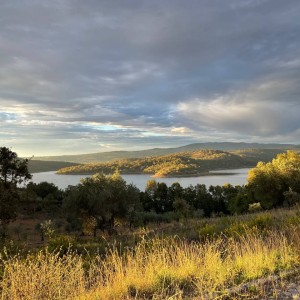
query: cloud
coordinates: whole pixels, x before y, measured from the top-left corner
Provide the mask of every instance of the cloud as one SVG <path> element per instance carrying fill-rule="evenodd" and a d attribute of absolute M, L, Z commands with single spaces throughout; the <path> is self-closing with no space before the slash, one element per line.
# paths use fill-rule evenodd
<path fill-rule="evenodd" d="M 76 151 L 83 152 L 89 147 L 94 151 L 101 150 L 101 144 L 112 145 L 112 150 L 119 147 L 140 148 L 153 145 L 167 146 L 191 142 L 213 140 L 269 140 L 297 142 L 299 125 L 296 115 L 299 101 L 300 47 L 299 1 L 294 0 L 284 1 L 249 0 L 245 1 L 191 0 L 188 5 L 179 0 L 151 1 L 58 0 L 48 1 L 28 0 L 21 5 L 15 0 L 0 4 L 0 101 L 2 114 L 0 114 L 0 140 L 15 145 L 25 153 L 40 136 L 45 136 L 44 144 L 55 145 L 52 152 L 72 151 L 76 150 L 64 144 L 70 136 L 77 145 Z M 93 124 L 122 127 L 122 133 L 116 129 L 109 134 L 96 129 Z M 162 132 L 162 140 L 156 136 Z M 116 143 L 123 137 L 122 143 Z M 106 142 L 98 143 L 102 138 Z M 83 127 L 85 132 L 82 141 Z"/>
<path fill-rule="evenodd" d="M 298 121 L 298 112 L 300 109 L 300 102 L 292 95 L 298 93 L 298 84 L 294 79 L 287 81 L 274 79 L 272 80 L 258 83 L 250 87 L 245 90 L 237 91 L 220 96 L 213 99 L 205 100 L 198 98 L 183 102 L 178 104 L 177 108 L 178 118 L 184 118 L 189 125 L 195 129 L 199 129 L 206 127 L 224 132 L 229 132 L 233 134 L 243 134 L 252 137 L 271 139 L 275 136 L 282 135 L 290 136 L 290 143 L 300 128 L 300 124 Z"/>

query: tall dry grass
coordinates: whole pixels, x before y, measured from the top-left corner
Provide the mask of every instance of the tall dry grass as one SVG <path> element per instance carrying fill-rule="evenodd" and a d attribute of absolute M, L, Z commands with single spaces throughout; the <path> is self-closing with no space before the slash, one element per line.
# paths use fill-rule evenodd
<path fill-rule="evenodd" d="M 264 277 L 285 270 L 290 270 L 298 265 L 299 227 L 291 227 L 289 236 L 276 232 L 271 232 L 263 237 L 258 234 L 251 233 L 238 239 L 222 237 L 214 241 L 209 241 L 202 243 L 191 243 L 175 238 L 144 240 L 137 245 L 134 249 L 130 249 L 121 254 L 115 249 L 110 251 L 103 260 L 99 257 L 92 260 L 88 265 L 82 257 L 73 253 L 62 256 L 45 252 L 41 252 L 36 255 L 29 255 L 25 258 L 15 257 L 3 261 L 4 267 L 4 272 L 1 284 L 1 299 L 29 300 L 56 299 L 106 299 L 165 299 L 169 297 L 173 299 L 180 299 L 186 296 L 201 299 L 212 299 L 226 295 L 230 287 L 258 278 Z"/>

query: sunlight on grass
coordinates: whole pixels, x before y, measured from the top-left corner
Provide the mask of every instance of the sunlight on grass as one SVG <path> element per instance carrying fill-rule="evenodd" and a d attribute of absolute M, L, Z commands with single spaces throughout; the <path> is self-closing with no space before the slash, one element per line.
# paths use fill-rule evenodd
<path fill-rule="evenodd" d="M 235 285 L 257 278 L 295 267 L 298 262 L 295 240 L 299 241 L 298 231 L 294 231 L 295 242 L 288 240 L 283 234 L 272 232 L 263 237 L 252 233 L 244 237 L 237 239 L 223 237 L 213 241 L 207 241 L 203 243 L 195 242 L 189 243 L 178 238 L 154 239 L 149 241 L 143 240 L 133 249 L 129 249 L 120 255 L 116 249 L 111 250 L 104 259 L 94 258 L 88 266 L 84 265 L 84 260 L 81 256 L 71 253 L 61 257 L 57 254 L 41 252 L 36 255 L 29 255 L 24 259 L 16 257 L 3 261 L 4 265 L 4 271 L 2 283 L 2 300 L 11 299 L 109 299 L 163 299 L 169 296 L 173 296 L 177 299 L 186 295 L 192 295 L 198 297 L 197 299 L 208 298 L 213 298 L 219 295 L 225 295 L 227 289 Z"/>

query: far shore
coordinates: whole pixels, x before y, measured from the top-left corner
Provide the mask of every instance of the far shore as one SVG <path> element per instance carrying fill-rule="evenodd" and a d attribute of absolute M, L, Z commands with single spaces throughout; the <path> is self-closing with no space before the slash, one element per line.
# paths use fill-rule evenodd
<path fill-rule="evenodd" d="M 174 174 L 162 175 L 158 175 L 146 173 L 134 172 L 120 173 L 121 177 L 123 175 L 150 175 L 150 177 L 155 178 L 173 178 L 188 177 L 192 177 L 211 176 L 233 175 L 240 174 L 237 172 L 215 172 L 219 170 L 210 170 L 212 171 L 208 171 L 190 174 Z M 79 172 L 81 173 L 55 173 L 58 175 L 74 175 L 91 176 L 97 174 L 97 172 L 95 173 L 85 173 Z M 105 174 L 108 175 L 110 174 Z"/>

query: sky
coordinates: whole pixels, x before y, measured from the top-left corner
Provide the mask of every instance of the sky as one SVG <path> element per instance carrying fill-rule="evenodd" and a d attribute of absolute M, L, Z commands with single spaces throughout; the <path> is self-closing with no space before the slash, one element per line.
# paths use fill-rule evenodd
<path fill-rule="evenodd" d="M 133 0 L 2 0 L 0 4 L 0 145 L 9 147 L 21 156 L 32 156 L 88 153 L 118 150 L 135 150 L 159 147 L 174 147 L 199 142 L 226 142 L 300 143 L 300 0 L 293 0 Z"/>

